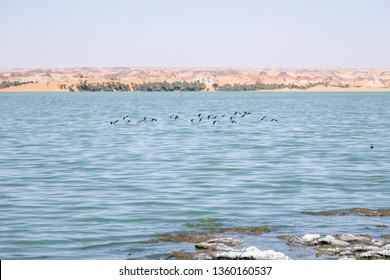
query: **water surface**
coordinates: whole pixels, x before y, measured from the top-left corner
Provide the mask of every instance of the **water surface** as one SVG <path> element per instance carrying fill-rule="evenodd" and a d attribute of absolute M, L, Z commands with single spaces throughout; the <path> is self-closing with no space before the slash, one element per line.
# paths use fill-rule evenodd
<path fill-rule="evenodd" d="M 193 244 L 172 244 L 152 241 L 158 233 L 196 231 L 216 227 L 269 225 L 271 233 L 256 237 L 247 237 L 250 244 L 265 249 L 279 250 L 294 258 L 294 252 L 289 252 L 282 241 L 275 238 L 277 234 L 332 233 L 365 233 L 377 237 L 381 234 L 388 233 L 388 229 L 376 225 L 390 225 L 389 217 L 320 217 L 303 215 L 300 211 L 317 211 L 357 207 L 390 208 L 390 93 L 301 93 L 226 92 L 214 93 L 0 93 L 0 189 L 0 250 L 2 259 L 126 259 L 130 253 L 132 258 L 149 259 L 165 258 L 172 250 L 193 250 Z M 236 112 L 251 111 L 243 118 L 236 114 L 236 124 L 231 124 L 228 118 Z M 136 122 L 144 117 L 157 118 L 157 122 Z M 218 115 L 218 122 L 213 126 L 207 115 Z M 133 121 L 127 125 L 121 118 L 128 114 Z M 180 118 L 175 121 L 169 117 L 176 113 Z M 204 117 L 199 123 L 197 115 L 202 112 Z M 118 125 L 110 125 L 117 118 Z"/>

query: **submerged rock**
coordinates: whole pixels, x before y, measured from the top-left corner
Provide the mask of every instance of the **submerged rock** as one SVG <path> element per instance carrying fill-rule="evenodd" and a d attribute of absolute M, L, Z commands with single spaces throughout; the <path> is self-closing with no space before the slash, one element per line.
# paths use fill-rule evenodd
<path fill-rule="evenodd" d="M 221 225 L 221 224 L 217 219 L 213 218 L 202 218 L 194 222 L 190 222 L 186 224 L 187 227 L 192 228 L 214 228 Z"/>
<path fill-rule="evenodd" d="M 278 235 L 276 236 L 278 239 L 287 240 L 293 236 L 290 235 Z"/>
<path fill-rule="evenodd" d="M 313 211 L 303 211 L 302 214 L 312 215 L 319 216 L 344 216 L 349 215 L 370 216 L 390 216 L 390 209 L 380 209 L 374 210 L 367 208 L 353 208 L 339 211 L 335 210 L 327 211 L 321 211 L 317 212 Z"/>
<path fill-rule="evenodd" d="M 383 224 L 379 224 L 374 226 L 377 226 L 375 227 L 382 228 L 387 228 L 388 226 Z"/>
<path fill-rule="evenodd" d="M 373 210 L 366 208 L 352 208 L 351 211 L 352 213 L 356 213 L 363 216 L 390 216 L 390 209 L 383 209 Z"/>
<path fill-rule="evenodd" d="M 290 236 L 287 240 L 287 245 L 298 246 L 305 246 L 305 245 L 308 246 L 308 244 L 306 245 L 306 244 L 301 237 L 295 236 Z"/>
<path fill-rule="evenodd" d="M 378 215 L 381 216 L 390 216 L 390 209 L 378 209 L 377 212 Z"/>
<path fill-rule="evenodd" d="M 183 260 L 194 260 L 199 259 L 196 253 L 188 252 L 181 252 L 173 251 L 169 256 L 164 259 L 168 260 L 170 259 Z"/>
<path fill-rule="evenodd" d="M 184 242 L 197 243 L 212 239 L 217 239 L 216 234 L 237 233 L 238 234 L 261 235 L 263 233 L 267 233 L 271 230 L 266 226 L 262 226 L 260 227 L 248 227 L 250 228 L 242 227 L 236 227 L 226 228 L 212 229 L 207 231 L 192 233 L 175 233 L 171 234 L 167 233 L 158 235 L 158 241 L 169 242 Z"/>
<path fill-rule="evenodd" d="M 358 213 L 364 216 L 368 216 L 372 215 L 373 212 L 374 211 L 368 208 L 352 208 L 351 211 L 353 213 Z"/>
<path fill-rule="evenodd" d="M 197 233 L 185 233 L 165 234 L 161 234 L 157 237 L 159 241 L 170 242 L 187 242 L 194 243 L 203 242 L 214 238 L 218 238 L 215 236 L 211 236 L 209 233 L 205 232 L 201 232 Z"/>
<path fill-rule="evenodd" d="M 318 216 L 343 216 L 348 215 L 348 213 L 339 211 L 317 211 L 319 212 L 311 211 L 303 211 L 302 214 Z"/>
<path fill-rule="evenodd" d="M 227 228 L 213 229 L 209 231 L 212 234 L 234 233 L 241 234 L 260 235 L 264 233 L 269 233 L 270 231 L 270 229 L 266 226 L 262 226 L 260 227 L 248 227 L 250 228 L 242 227 L 235 227 Z"/>

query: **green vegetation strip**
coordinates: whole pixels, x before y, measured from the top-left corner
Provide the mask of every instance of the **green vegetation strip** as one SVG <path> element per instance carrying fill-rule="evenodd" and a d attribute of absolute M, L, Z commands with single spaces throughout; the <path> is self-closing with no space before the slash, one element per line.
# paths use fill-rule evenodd
<path fill-rule="evenodd" d="M 277 83 L 269 84 L 260 83 L 250 84 L 242 84 L 236 83 L 232 85 L 230 84 L 220 85 L 216 83 L 212 85 L 216 91 L 257 91 L 266 90 L 289 89 L 299 89 L 304 90 L 318 86 L 323 86 L 327 87 L 330 86 L 329 83 L 310 83 L 306 85 L 302 85 L 300 86 L 292 84 L 275 84 Z M 332 85 L 333 87 L 348 88 L 349 88 L 349 84 L 341 84 L 337 85 Z"/>
<path fill-rule="evenodd" d="M 24 82 L 14 81 L 16 82 L 4 81 L 0 84 L 0 89 L 16 86 L 19 86 L 24 84 L 35 83 L 32 81 Z"/>

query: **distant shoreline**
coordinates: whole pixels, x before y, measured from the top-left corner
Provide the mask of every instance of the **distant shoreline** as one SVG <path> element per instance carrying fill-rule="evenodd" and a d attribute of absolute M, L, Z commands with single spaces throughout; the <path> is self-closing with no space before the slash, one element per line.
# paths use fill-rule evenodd
<path fill-rule="evenodd" d="M 302 90 L 304 89 L 286 89 L 264 90 L 242 91 L 235 91 L 238 92 L 257 92 L 261 93 L 268 92 L 305 92 L 309 93 L 322 92 L 390 92 L 390 88 L 344 88 L 330 87 L 326 88 L 322 87 L 321 87 Z M 48 88 L 43 88 L 40 84 L 35 87 L 30 85 L 26 87 L 21 86 L 17 86 L 1 89 L 0 88 L 0 92 L 6 93 L 15 92 L 15 93 L 32 92 L 55 92 L 80 93 L 84 93 L 79 91 L 72 92 L 68 90 L 57 90 L 52 86 Z M 203 90 L 201 91 L 195 91 L 200 93 L 219 92 L 236 92 L 234 91 Z M 143 93 L 148 91 L 121 91 L 117 91 L 117 93 Z M 172 92 L 179 93 L 182 91 L 160 91 L 161 94 Z M 89 92 L 98 94 L 99 92 L 84 91 L 84 92 Z M 148 92 L 157 92 L 155 91 L 150 91 Z"/>
<path fill-rule="evenodd" d="M 380 88 L 358 87 L 360 88 L 352 87 L 344 88 L 328 86 L 329 87 L 319 86 L 306 89 L 291 89 L 285 88 L 281 89 L 253 90 L 248 90 L 247 92 L 307 92 L 371 92 L 390 92 L 390 88 Z M 14 86 L 0 89 L 0 92 L 58 92 L 79 93 L 83 93 L 78 91 L 72 92 L 67 89 L 61 89 L 58 87 L 62 84 L 56 83 L 49 83 L 48 85 L 45 83 L 34 83 L 32 84 L 26 84 L 18 86 Z M 196 92 L 206 93 L 209 92 L 235 92 L 233 91 L 229 91 L 217 90 L 209 88 L 207 90 L 193 91 Z M 116 92 L 131 93 L 154 92 L 158 91 L 137 91 L 132 90 L 128 91 L 113 91 Z M 159 91 L 160 93 L 175 92 L 179 93 L 182 91 Z M 97 91 L 94 93 L 104 92 L 106 91 Z M 85 92 L 93 92 L 91 91 L 82 91 Z M 236 91 L 239 92 L 246 92 L 244 91 Z"/>
<path fill-rule="evenodd" d="M 385 92 L 390 91 L 390 69 L 351 69 L 329 68 L 325 69 L 319 68 L 304 69 L 280 68 L 175 68 L 129 67 L 99 68 L 81 67 L 79 68 L 64 68 L 0 69 L 0 92 L 67 92 L 72 90 L 77 91 L 171 91 L 175 90 L 188 91 L 214 91 L 273 91 L 278 92 L 282 91 L 327 92 L 371 92 L 376 91 Z"/>

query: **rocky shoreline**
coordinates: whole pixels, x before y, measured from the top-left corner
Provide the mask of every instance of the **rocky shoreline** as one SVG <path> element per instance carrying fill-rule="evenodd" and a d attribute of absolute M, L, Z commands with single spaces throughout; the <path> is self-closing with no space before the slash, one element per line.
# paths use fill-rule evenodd
<path fill-rule="evenodd" d="M 165 258 L 167 259 L 218 260 L 265 260 L 286 260 L 290 258 L 280 252 L 276 252 L 272 250 L 267 250 L 263 251 L 253 246 L 238 248 L 239 245 L 245 245 L 244 240 L 236 239 L 231 237 L 215 236 L 209 234 L 225 234 L 229 233 L 254 235 L 258 236 L 264 233 L 269 233 L 270 229 L 265 226 L 260 227 L 242 228 L 228 228 L 214 229 L 207 232 L 171 234 L 163 234 L 159 236 L 159 241 L 172 242 L 189 242 L 194 243 L 195 252 L 189 252 L 175 251 Z"/>
<path fill-rule="evenodd" d="M 166 233 L 158 235 L 154 242 L 175 243 L 191 243 L 193 250 L 182 250 L 174 251 L 166 255 L 163 259 L 190 260 L 285 260 L 294 259 L 294 256 L 289 256 L 289 253 L 301 249 L 308 250 L 303 256 L 313 256 L 313 259 L 354 260 L 390 260 L 390 234 L 384 234 L 380 235 L 381 239 L 372 237 L 366 234 L 334 233 L 323 235 L 313 233 L 309 233 L 302 235 L 276 235 L 275 239 L 283 241 L 288 248 L 287 252 L 280 252 L 268 249 L 263 250 L 244 241 L 245 237 L 257 238 L 262 235 L 271 233 L 271 229 L 266 226 L 261 226 L 257 227 L 243 227 L 213 228 L 205 231 L 182 233 Z M 336 216 L 355 215 L 369 217 L 379 217 L 390 216 L 390 209 L 383 209 L 373 210 L 366 208 L 353 208 L 348 210 L 338 211 L 308 212 L 302 212 L 305 214 L 323 216 Z M 387 229 L 388 225 L 379 223 L 378 228 Z"/>
<path fill-rule="evenodd" d="M 361 234 L 354 235 L 352 234 L 333 234 L 322 236 L 318 234 L 306 234 L 302 236 L 279 235 L 277 238 L 284 240 L 289 247 L 309 247 L 314 249 L 317 257 L 325 255 L 327 259 L 346 260 L 390 260 L 390 240 L 376 240 L 367 235 Z M 165 259 L 189 260 L 287 260 L 293 259 L 282 252 L 277 252 L 273 250 L 261 250 L 254 246 L 247 246 L 243 240 L 237 239 L 230 237 L 216 237 L 207 239 L 203 232 L 198 234 L 192 233 L 190 234 L 173 234 L 169 242 L 190 242 L 194 243 L 195 252 L 175 251 L 171 252 Z M 168 240 L 163 237 L 162 241 Z"/>
<path fill-rule="evenodd" d="M 313 247 L 316 251 L 316 256 L 326 255 L 332 259 L 349 260 L 374 259 L 390 259 L 390 241 L 378 240 L 374 239 L 367 235 L 361 234 L 356 235 L 350 234 L 334 234 L 323 236 L 316 234 L 306 234 L 303 236 L 277 236 L 280 238 L 286 240 L 287 245 L 292 246 Z"/>

